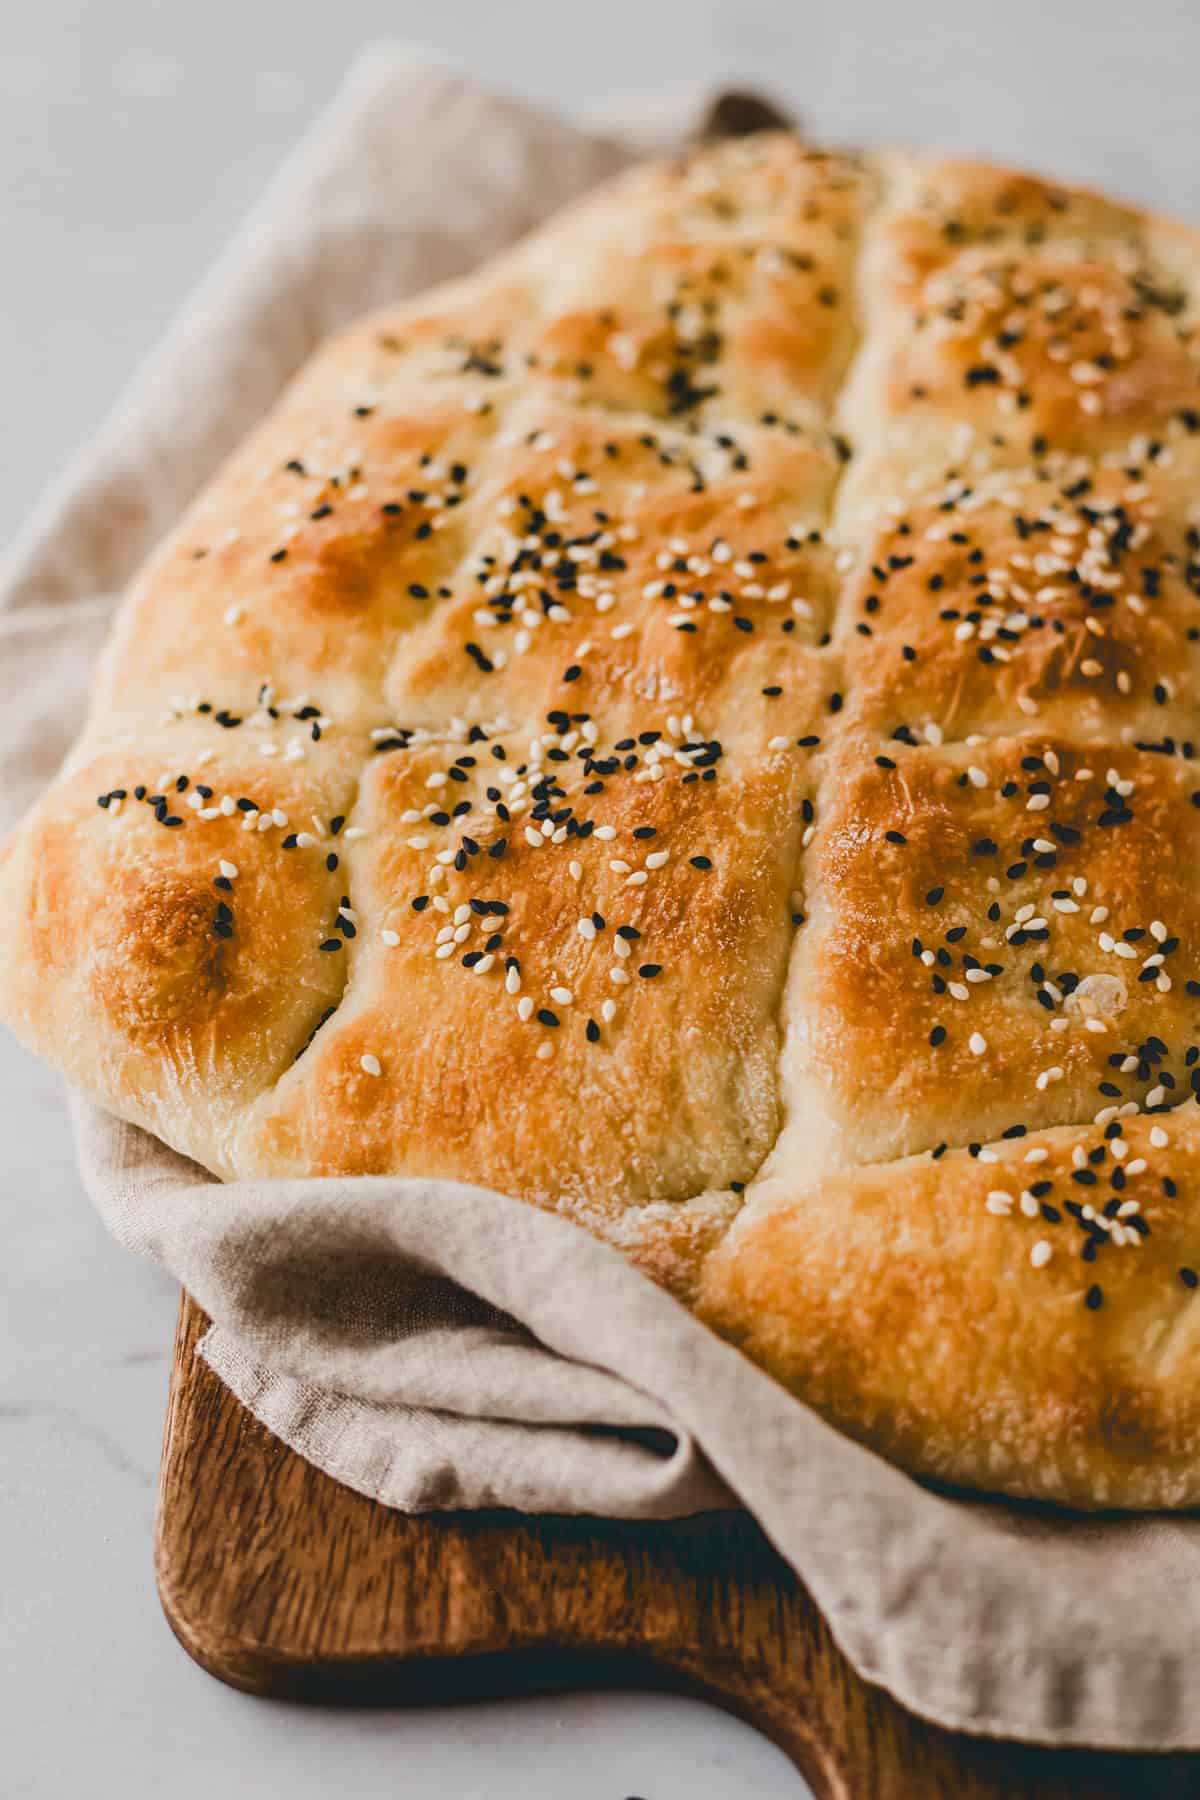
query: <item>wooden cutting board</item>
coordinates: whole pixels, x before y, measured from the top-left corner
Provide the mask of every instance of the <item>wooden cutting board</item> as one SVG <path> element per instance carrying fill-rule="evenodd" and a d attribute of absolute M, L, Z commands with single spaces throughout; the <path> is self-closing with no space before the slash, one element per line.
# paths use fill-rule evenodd
<path fill-rule="evenodd" d="M 160 1481 L 155 1570 L 165 1615 L 185 1649 L 210 1674 L 252 1693 L 340 1702 L 405 1703 L 613 1685 L 675 1689 L 699 1694 L 751 1721 L 784 1748 L 822 1800 L 986 1800 L 1029 1794 L 1050 1800 L 1200 1796 L 1200 1759 L 1051 1752 L 950 1734 L 919 1720 L 858 1677 L 839 1653 L 811 1600 L 753 1523 L 736 1514 L 664 1525 L 499 1514 L 407 1517 L 380 1507 L 304 1463 L 256 1422 L 193 1351 L 208 1322 L 185 1294 L 179 1316 Z"/>

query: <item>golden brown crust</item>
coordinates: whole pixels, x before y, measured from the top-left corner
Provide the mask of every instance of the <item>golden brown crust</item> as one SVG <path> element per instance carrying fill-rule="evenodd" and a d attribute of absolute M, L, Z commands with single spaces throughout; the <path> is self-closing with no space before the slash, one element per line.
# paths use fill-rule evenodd
<path fill-rule="evenodd" d="M 565 1211 L 610 1239 L 845 1429 L 928 1475 L 1083 1505 L 1183 1505 L 1200 1500 L 1196 1070 L 1200 1069 L 1200 783 L 1191 771 L 1200 685 L 1200 390 L 1193 234 L 1102 198 L 969 162 L 825 155 L 777 133 L 632 172 L 474 278 L 353 326 L 322 350 L 134 584 L 103 663 L 87 730 L 62 777 L 0 855 L 0 1008 L 17 1030 L 99 1099 L 225 1175 L 414 1172 L 475 1180 Z"/>
<path fill-rule="evenodd" d="M 1104 1108 L 1165 1104 L 1190 1093 L 1190 1069 L 1200 1055 L 1200 973 L 1196 889 L 1200 858 L 1200 780 L 1184 758 L 1106 745 L 1101 753 L 1032 734 L 969 744 L 913 747 L 843 738 L 820 783 L 821 812 L 807 864 L 808 926 L 798 941 L 789 976 L 784 1082 L 790 1117 L 779 1155 L 801 1138 L 808 1168 L 840 1168 L 1094 1116 Z"/>
<path fill-rule="evenodd" d="M 847 1431 L 906 1465 L 940 1479 L 1083 1507 L 1194 1505 L 1200 1402 L 1192 1376 L 1200 1350 L 1196 1262 L 1200 1245 L 1193 1205 L 1200 1140 L 1196 1110 L 1190 1106 L 1160 1121 L 1138 1118 L 1101 1127 L 1061 1128 L 996 1146 L 975 1157 L 961 1149 L 820 1180 L 765 1179 L 704 1269 L 698 1304 L 701 1315 Z"/>
<path fill-rule="evenodd" d="M 946 483 L 942 489 L 894 512 L 881 526 L 839 612 L 839 636 L 846 657 L 850 712 L 876 735 L 921 740 L 928 726 L 940 740 L 1051 728 L 1084 743 L 1189 737 L 1194 730 L 1200 693 L 1200 557 L 1185 520 L 1173 516 L 1151 484 L 1117 468 L 1089 467 L 1054 480 L 1021 471 Z"/>
<path fill-rule="evenodd" d="M 377 760 L 365 778 L 354 818 L 367 831 L 355 866 L 355 941 L 347 948 L 351 983 L 339 1012 L 268 1100 L 247 1118 L 238 1166 L 260 1173 L 409 1172 L 475 1178 L 541 1202 L 615 1214 L 644 1200 L 676 1199 L 751 1178 L 778 1131 L 776 1004 L 790 940 L 788 854 L 799 838 L 800 759 L 793 748 L 722 769 L 718 781 L 682 787 L 678 767 L 662 782 L 638 782 L 638 769 L 604 773 L 604 795 L 584 796 L 589 769 L 541 760 L 562 741 L 551 732 L 536 763 L 526 744 L 494 736 L 394 752 Z M 555 809 L 596 829 L 564 846 L 512 817 L 515 803 L 485 798 L 528 786 L 553 794 Z M 463 841 L 450 825 L 402 823 L 427 801 L 431 776 L 471 811 L 463 869 L 435 861 L 439 848 Z M 612 761 L 611 743 L 596 743 L 590 771 Z M 501 778 L 521 766 L 528 773 L 509 787 Z"/>
<path fill-rule="evenodd" d="M 345 979 L 337 918 L 346 872 L 332 863 L 339 837 L 330 830 L 353 794 L 357 757 L 349 744 L 293 762 L 212 752 L 222 726 L 185 718 L 172 733 L 138 734 L 129 746 L 83 757 L 11 842 L 2 881 L 21 903 L 4 907 L 0 929 L 6 1018 L 27 1041 L 52 1047 L 56 1062 L 78 1083 L 219 1173 L 235 1173 L 231 1141 L 246 1106 L 282 1075 L 326 1011 L 336 1007 Z M 312 842 L 284 852 L 281 845 L 302 830 Z M 275 738 L 266 728 L 255 732 L 260 744 Z M 320 949 L 337 939 L 337 953 Z"/>

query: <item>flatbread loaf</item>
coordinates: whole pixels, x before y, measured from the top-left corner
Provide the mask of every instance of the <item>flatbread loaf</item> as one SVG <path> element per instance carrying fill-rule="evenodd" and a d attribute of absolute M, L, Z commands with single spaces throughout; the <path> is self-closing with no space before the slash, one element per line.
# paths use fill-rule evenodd
<path fill-rule="evenodd" d="M 562 1212 L 615 1243 L 837 1425 L 923 1476 L 1082 1506 L 1178 1507 L 1200 1501 L 1200 806 L 1200 367 L 1196 331 L 1200 238 L 1126 206 L 979 163 L 823 152 L 770 132 L 633 171 L 473 277 L 358 324 L 325 347 L 186 516 L 123 601 L 81 739 L 57 782 L 0 853 L 0 1015 L 82 1089 L 225 1178 L 399 1173 L 472 1180 Z"/>

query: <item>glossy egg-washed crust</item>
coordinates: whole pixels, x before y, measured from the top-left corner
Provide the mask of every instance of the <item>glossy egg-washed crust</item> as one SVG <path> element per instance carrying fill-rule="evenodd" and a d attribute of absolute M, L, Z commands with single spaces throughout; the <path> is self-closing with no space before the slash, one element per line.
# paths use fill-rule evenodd
<path fill-rule="evenodd" d="M 1200 1492 L 1200 788 L 1192 753 L 1200 700 L 1200 239 L 1108 200 L 972 163 L 820 153 L 781 133 L 708 150 L 626 176 L 476 277 L 359 324 L 324 348 L 154 559 L 123 604 L 83 737 L 55 786 L 0 853 L 0 1009 L 18 1033 L 98 1099 L 225 1177 L 394 1173 L 466 1178 L 563 1212 L 617 1244 L 836 1424 L 921 1474 L 1088 1507 L 1195 1505 Z"/>

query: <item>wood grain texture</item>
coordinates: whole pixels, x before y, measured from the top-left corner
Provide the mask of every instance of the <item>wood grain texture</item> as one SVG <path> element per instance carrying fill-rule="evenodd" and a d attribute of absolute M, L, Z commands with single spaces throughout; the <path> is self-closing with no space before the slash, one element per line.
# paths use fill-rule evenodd
<path fill-rule="evenodd" d="M 821 1800 L 997 1800 L 1023 1794 L 1065 1800 L 1200 1795 L 1200 1759 L 1052 1752 L 950 1734 L 917 1719 L 858 1677 L 840 1654 L 808 1595 L 751 1522 L 739 1514 L 661 1525 L 492 1513 L 407 1517 L 385 1509 L 309 1466 L 259 1425 L 193 1351 L 208 1322 L 185 1294 L 180 1309 L 161 1470 L 156 1550 L 158 1588 L 168 1621 L 187 1652 L 211 1674 L 246 1691 L 283 1697 L 377 1704 L 456 1699 L 590 1686 L 649 1686 L 698 1693 L 752 1722 L 785 1748 Z"/>

